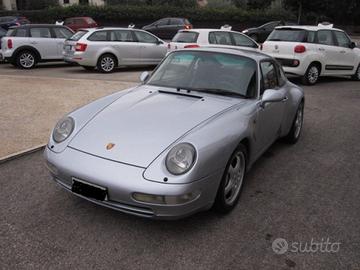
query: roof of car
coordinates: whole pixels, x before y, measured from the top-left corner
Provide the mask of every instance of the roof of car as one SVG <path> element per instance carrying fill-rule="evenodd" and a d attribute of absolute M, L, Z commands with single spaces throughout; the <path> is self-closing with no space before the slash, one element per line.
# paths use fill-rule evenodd
<path fill-rule="evenodd" d="M 15 26 L 10 27 L 10 29 L 19 28 L 37 27 L 65 27 L 67 26 L 52 24 L 23 24 L 25 25 Z"/>
<path fill-rule="evenodd" d="M 198 33 L 203 32 L 213 32 L 220 31 L 224 32 L 224 31 L 240 33 L 241 32 L 231 30 L 229 29 L 219 29 L 203 28 L 197 28 L 195 29 L 184 29 L 179 31 L 182 32 L 200 32 Z"/>
<path fill-rule="evenodd" d="M 301 25 L 298 25 L 294 26 L 279 26 L 275 28 L 278 29 L 288 28 L 295 29 L 299 29 L 312 31 L 325 30 L 332 30 L 343 31 L 343 30 L 335 28 L 324 26 L 315 26 Z"/>
<path fill-rule="evenodd" d="M 186 51 L 198 51 L 211 52 L 228 53 L 236 55 L 241 56 L 249 57 L 259 62 L 260 61 L 266 59 L 272 59 L 270 56 L 261 52 L 250 50 L 238 48 L 237 48 L 215 47 L 214 46 L 210 47 L 205 47 L 190 49 L 183 49 L 175 51 L 173 52 Z"/>
<path fill-rule="evenodd" d="M 118 27 L 97 27 L 95 28 L 82 28 L 77 31 L 87 31 L 91 32 L 103 30 L 133 30 L 146 31 L 141 29 L 135 28 Z"/>

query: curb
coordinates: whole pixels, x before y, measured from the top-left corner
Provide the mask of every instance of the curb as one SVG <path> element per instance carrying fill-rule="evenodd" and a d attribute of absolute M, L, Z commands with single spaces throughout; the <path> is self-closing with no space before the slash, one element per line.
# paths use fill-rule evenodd
<path fill-rule="evenodd" d="M 36 152 L 44 148 L 47 144 L 43 144 L 21 151 L 15 153 L 4 157 L 0 158 L 0 165 L 7 162 L 12 160 L 17 159 L 26 155 L 29 154 Z"/>

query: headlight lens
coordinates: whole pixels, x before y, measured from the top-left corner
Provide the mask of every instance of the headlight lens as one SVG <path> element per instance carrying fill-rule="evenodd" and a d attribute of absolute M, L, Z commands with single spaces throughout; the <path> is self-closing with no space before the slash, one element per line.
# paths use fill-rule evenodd
<path fill-rule="evenodd" d="M 185 173 L 189 171 L 192 167 L 195 161 L 196 157 L 196 151 L 193 145 L 192 145 L 188 143 L 180 143 L 171 149 L 167 156 L 166 161 L 166 166 L 168 170 L 171 174 L 178 175 L 184 174 Z"/>
<path fill-rule="evenodd" d="M 56 125 L 53 131 L 53 138 L 55 142 L 60 143 L 67 139 L 70 136 L 74 129 L 74 122 L 73 118 L 69 117 L 64 117 L 66 118 L 61 119 Z"/>

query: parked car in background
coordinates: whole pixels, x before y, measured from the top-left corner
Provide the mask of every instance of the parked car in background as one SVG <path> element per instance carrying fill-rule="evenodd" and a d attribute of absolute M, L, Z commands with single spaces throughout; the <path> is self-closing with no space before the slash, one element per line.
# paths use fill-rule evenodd
<path fill-rule="evenodd" d="M 299 140 L 303 125 L 304 91 L 287 80 L 280 65 L 271 57 L 261 53 L 225 48 L 199 48 L 171 52 L 152 74 L 145 72 L 141 75 L 142 85 L 107 96 L 70 113 L 58 122 L 53 130 L 44 154 L 52 179 L 63 188 L 82 198 L 103 206 L 134 215 L 149 218 L 178 219 L 213 207 L 221 213 L 230 212 L 238 203 L 246 178 L 246 174 L 259 157 L 278 139 L 282 137 L 292 145 Z M 276 165 L 279 170 L 286 168 L 286 162 Z"/>
<path fill-rule="evenodd" d="M 171 51 L 179 49 L 188 48 L 193 48 L 205 46 L 208 47 L 216 46 L 214 47 L 240 47 L 255 50 L 259 49 L 260 47 L 256 42 L 247 36 L 241 33 L 224 29 L 193 29 L 191 30 L 180 30 L 168 45 L 168 50 Z"/>
<path fill-rule="evenodd" d="M 274 29 L 278 26 L 293 25 L 295 25 L 295 23 L 288 22 L 282 21 L 272 21 L 258 27 L 253 28 L 249 28 L 243 31 L 242 32 L 250 37 L 254 40 L 260 43 L 263 43 Z"/>
<path fill-rule="evenodd" d="M 334 76 L 343 75 L 352 76 L 355 80 L 360 80 L 360 50 L 347 34 L 342 30 L 320 25 L 321 26 L 293 26 L 277 27 L 271 34 L 263 45 L 263 52 L 270 55 L 278 60 L 282 65 L 286 73 L 302 77 L 303 84 L 311 85 L 316 84 L 320 76 Z"/>
<path fill-rule="evenodd" d="M 90 17 L 71 17 L 73 18 L 68 18 L 64 20 L 64 25 L 76 32 L 77 31 L 80 29 L 85 28 L 93 28 L 98 27 L 98 24 Z"/>
<path fill-rule="evenodd" d="M 5 60 L 18 67 L 25 69 L 33 68 L 38 62 L 42 62 L 58 60 L 62 60 L 63 58 L 62 52 L 65 40 L 72 36 L 75 33 L 70 29 L 64 26 L 44 24 L 31 24 L 28 25 L 10 28 L 6 36 L 2 40 L 2 50 Z"/>
<path fill-rule="evenodd" d="M 3 56 L 1 46 L 1 42 L 2 38 L 6 35 L 7 31 L 1 27 L 0 28 L 0 62 L 4 61 L 3 60 Z"/>
<path fill-rule="evenodd" d="M 6 30 L 13 26 L 18 26 L 28 24 L 31 22 L 25 17 L 17 16 L 3 16 L 5 17 L 0 17 L 0 27 L 1 27 Z"/>
<path fill-rule="evenodd" d="M 127 28 L 97 28 L 95 29 L 84 29 L 79 31 L 66 41 L 64 47 L 64 61 L 72 63 L 76 63 L 88 70 L 92 70 L 96 68 L 98 71 L 106 73 L 112 72 L 116 68 L 120 66 L 139 66 L 156 65 L 163 59 L 167 52 L 167 47 L 165 42 L 152 34 L 142 30 Z"/>
<path fill-rule="evenodd" d="M 144 26 L 142 29 L 147 31 L 155 35 L 160 38 L 165 39 L 172 39 L 176 34 L 179 30 L 186 29 L 192 29 L 193 25 L 190 23 L 188 19 L 184 18 L 163 18 L 149 25 Z"/>

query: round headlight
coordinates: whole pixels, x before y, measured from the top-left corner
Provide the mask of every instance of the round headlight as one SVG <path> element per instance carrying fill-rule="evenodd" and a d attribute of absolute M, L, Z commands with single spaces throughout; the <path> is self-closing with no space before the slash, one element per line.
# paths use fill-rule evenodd
<path fill-rule="evenodd" d="M 66 118 L 61 119 L 56 125 L 53 131 L 53 138 L 55 142 L 60 143 L 67 139 L 70 136 L 74 129 L 74 122 L 73 118 L 69 117 L 64 117 Z"/>
<path fill-rule="evenodd" d="M 168 170 L 171 174 L 178 175 L 184 174 L 185 173 L 189 171 L 192 167 L 195 161 L 196 157 L 196 151 L 193 145 L 192 145 L 188 143 L 180 143 L 172 148 L 168 154 L 166 158 L 166 166 Z"/>

